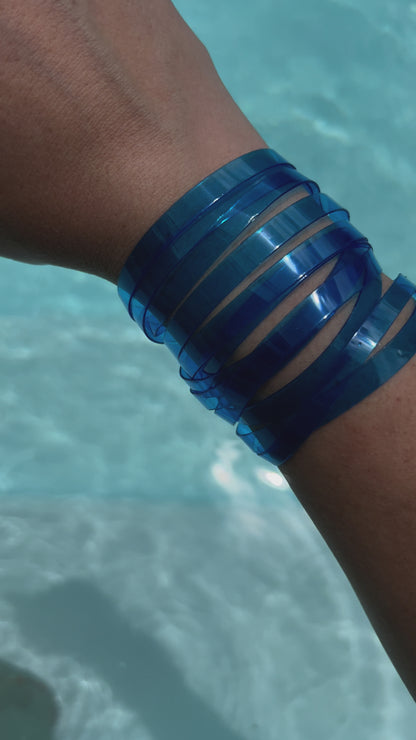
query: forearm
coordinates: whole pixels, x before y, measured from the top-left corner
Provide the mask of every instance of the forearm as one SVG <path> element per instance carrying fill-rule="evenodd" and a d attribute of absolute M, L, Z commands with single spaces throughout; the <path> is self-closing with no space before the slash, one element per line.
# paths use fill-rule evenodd
<path fill-rule="evenodd" d="M 323 536 L 345 572 L 387 652 L 411 694 L 416 699 L 416 387 L 416 362 L 414 357 L 399 373 L 365 400 L 312 435 L 292 460 L 283 468 L 292 488 Z"/>

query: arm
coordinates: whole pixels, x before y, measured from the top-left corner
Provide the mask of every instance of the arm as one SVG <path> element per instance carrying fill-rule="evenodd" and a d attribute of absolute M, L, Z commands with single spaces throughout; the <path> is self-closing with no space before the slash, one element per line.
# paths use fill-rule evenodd
<path fill-rule="evenodd" d="M 314 522 L 344 570 L 386 651 L 412 696 L 416 699 L 416 416 L 416 362 L 414 357 L 399 373 L 364 401 L 313 434 L 283 471 L 294 492 Z"/>
<path fill-rule="evenodd" d="M 34 262 L 50 263 L 94 273 L 114 283 L 131 249 L 152 223 L 186 191 L 212 171 L 241 154 L 266 145 L 222 86 L 207 52 L 167 0 L 153 0 L 152 4 L 120 2 L 102 4 L 99 14 L 93 2 L 70 3 L 42 0 L 33 11 L 29 3 L 13 3 L 13 9 L 0 11 L 0 155 L 3 165 L 0 175 L 0 220 L 3 236 L 2 256 Z M 416 588 L 414 574 L 416 570 L 416 433 L 416 362 L 412 359 L 394 378 L 358 405 L 314 433 L 282 471 L 344 569 L 385 648 L 412 695 L 416 698 Z M 309 363 L 329 340 L 320 334 L 305 360 Z M 340 326 L 345 316 L 335 316 L 329 333 Z M 384 276 L 384 289 L 391 282 Z"/>

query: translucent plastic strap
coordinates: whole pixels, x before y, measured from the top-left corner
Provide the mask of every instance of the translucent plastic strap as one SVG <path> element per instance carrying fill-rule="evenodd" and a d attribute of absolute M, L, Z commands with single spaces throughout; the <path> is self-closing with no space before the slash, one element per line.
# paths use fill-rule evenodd
<path fill-rule="evenodd" d="M 416 353 L 416 315 L 415 311 L 400 332 L 385 347 L 372 357 L 368 357 L 393 323 L 410 298 L 415 296 L 416 286 L 400 274 L 378 303 L 358 332 L 356 332 L 347 344 L 344 351 L 338 354 L 336 363 L 332 365 L 331 377 L 322 377 L 319 366 L 322 362 L 322 356 L 305 371 L 304 375 L 312 376 L 314 372 L 318 374 L 319 383 L 315 383 L 315 393 L 311 392 L 311 387 L 307 388 L 307 405 L 301 402 L 305 395 L 299 392 L 303 376 L 297 378 L 280 391 L 244 412 L 243 417 L 237 428 L 237 433 L 255 452 L 280 465 L 290 458 L 308 436 L 313 431 L 358 403 L 393 376 Z M 252 432 L 251 427 L 262 423 L 263 427 Z M 261 405 L 266 413 L 258 414 Z M 359 353 L 354 350 L 358 342 Z"/>
<path fill-rule="evenodd" d="M 161 217 L 144 235 L 127 260 L 119 276 L 118 285 L 119 296 L 130 313 L 130 301 L 143 272 L 150 260 L 154 259 L 160 249 L 167 249 L 175 237 L 197 220 L 205 213 L 218 204 L 224 196 L 234 188 L 263 171 L 280 164 L 284 164 L 293 167 L 289 162 L 272 149 L 261 149 L 249 153 L 232 161 L 204 179 L 177 201 Z"/>
<path fill-rule="evenodd" d="M 128 259 L 119 277 L 119 294 L 129 313 L 153 341 L 164 342 L 180 361 L 180 372 L 197 399 L 231 423 L 238 421 L 237 433 L 256 453 L 279 465 L 288 460 L 313 431 L 353 406 L 393 376 L 416 353 L 416 310 L 395 338 L 376 354 L 372 353 L 409 299 L 415 301 L 415 285 L 400 275 L 386 293 L 381 297 L 381 269 L 366 238 L 349 223 L 349 214 L 276 152 L 265 148 L 236 159 L 203 180 L 173 205 L 146 233 Z M 267 398 L 253 403 L 262 386 L 286 366 L 352 297 L 356 298 L 351 314 L 328 348 L 300 375 Z M 231 364 L 234 352 L 283 300 L 317 270 L 335 258 L 336 262 L 326 280 L 276 325 L 250 354 Z"/>
<path fill-rule="evenodd" d="M 370 247 L 357 243 L 356 248 L 345 251 L 325 282 L 290 312 L 248 356 L 227 368 L 216 376 L 215 385 L 205 390 L 205 397 L 209 402 L 209 408 L 213 408 L 211 400 L 213 396 L 217 397 L 218 403 L 215 407 L 218 414 L 233 423 L 238 419 L 247 404 L 259 388 L 294 358 L 325 325 L 339 309 L 373 280 L 372 299 L 376 300 L 379 293 L 378 271 L 371 275 L 368 269 L 368 252 Z M 362 319 L 362 312 L 358 306 L 355 322 L 360 325 Z M 198 380 L 193 387 L 198 389 Z M 197 390 L 192 392 L 198 397 Z"/>
<path fill-rule="evenodd" d="M 278 202 L 281 197 L 303 183 L 311 190 L 314 186 L 318 192 L 318 187 L 292 168 L 280 165 L 239 186 L 238 192 L 223 198 L 221 204 L 210 210 L 206 215 L 177 238 L 168 250 L 163 250 L 145 273 L 131 300 L 142 305 L 134 308 L 134 316 L 149 338 L 158 342 L 165 341 L 165 321 L 196 286 L 210 267 L 222 256 L 232 242 L 272 205 Z M 141 313 L 143 305 L 146 309 Z"/>
<path fill-rule="evenodd" d="M 308 239 L 286 255 L 230 303 L 212 320 L 196 333 L 184 347 L 179 357 L 183 370 L 197 380 L 220 374 L 217 379 L 221 382 L 221 368 L 246 337 L 295 289 L 318 269 L 356 244 L 360 246 L 366 243 L 361 234 L 347 222 L 341 221 Z M 267 238 L 272 233 L 267 229 Z"/>
<path fill-rule="evenodd" d="M 192 293 L 172 319 L 167 322 L 165 343 L 184 366 L 183 351 L 184 345 L 216 307 L 234 291 L 244 279 L 249 278 L 253 271 L 266 265 L 267 260 L 279 260 L 279 251 L 292 238 L 324 217 L 330 214 L 333 219 L 348 220 L 348 213 L 326 196 L 321 197 L 312 195 L 289 206 L 279 214 L 271 218 L 267 223 L 248 238 L 242 241 L 209 275 Z M 276 294 L 273 300 L 279 300 L 280 296 Z M 189 354 L 189 350 L 184 350 Z"/>

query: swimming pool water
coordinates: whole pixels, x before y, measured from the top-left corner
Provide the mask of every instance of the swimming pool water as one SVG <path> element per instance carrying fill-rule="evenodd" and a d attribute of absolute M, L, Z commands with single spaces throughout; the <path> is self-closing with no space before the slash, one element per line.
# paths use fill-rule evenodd
<path fill-rule="evenodd" d="M 147 341 L 128 318 L 113 286 L 90 276 L 50 267 L 33 267 L 0 261 L 0 504 L 0 723 L 30 722 L 31 739 L 48 740 L 44 725 L 53 721 L 52 702 L 59 711 L 56 740 L 351 740 L 407 740 L 414 737 L 414 704 L 386 656 L 344 574 L 276 468 L 261 462 L 235 438 L 233 430 L 194 401 L 178 375 L 176 362 L 166 350 Z M 258 0 L 254 5 L 246 0 L 179 0 L 176 5 L 210 50 L 226 85 L 267 142 L 351 211 L 351 222 L 369 238 L 386 273 L 393 277 L 400 271 L 416 280 L 414 193 L 416 174 L 414 79 L 416 70 L 416 4 L 397 0 L 328 0 Z M 43 690 L 26 678 L 27 707 L 18 711 L 9 664 L 27 669 L 47 685 Z"/>

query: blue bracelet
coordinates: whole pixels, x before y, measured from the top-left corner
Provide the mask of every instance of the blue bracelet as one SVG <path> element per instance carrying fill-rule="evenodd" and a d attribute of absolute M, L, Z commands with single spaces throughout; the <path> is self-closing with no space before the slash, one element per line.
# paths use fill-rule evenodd
<path fill-rule="evenodd" d="M 241 294 L 210 322 L 193 336 L 190 344 L 184 346 L 179 358 L 183 368 L 189 373 L 201 378 L 201 370 L 211 374 L 220 372 L 221 367 L 249 333 L 285 298 L 308 277 L 320 267 L 353 246 L 354 233 L 350 224 L 347 223 L 337 228 L 333 226 L 300 245 L 283 258 L 245 292 Z M 355 243 L 361 246 L 362 240 L 357 239 Z"/>
<path fill-rule="evenodd" d="M 144 313 L 140 323 L 148 337 L 155 341 L 164 342 L 164 328 L 161 323 L 173 305 L 187 294 L 215 261 L 226 249 L 250 224 L 254 218 L 261 214 L 281 196 L 303 183 L 313 186 L 308 180 L 293 169 L 279 165 L 240 185 L 209 210 L 205 215 L 174 239 L 169 250 L 161 250 L 158 256 L 144 273 L 133 295 L 133 302 L 146 304 L 146 297 L 150 296 Z M 139 315 L 134 318 L 138 323 Z M 295 177 L 290 173 L 296 173 Z"/>
<path fill-rule="evenodd" d="M 280 164 L 292 167 L 284 158 L 271 149 L 262 149 L 250 153 L 234 160 L 199 183 L 174 204 L 146 233 L 128 258 L 120 274 L 118 282 L 118 291 L 120 297 L 132 317 L 130 302 L 143 272 L 151 259 L 152 261 L 161 249 L 167 249 L 174 239 L 189 227 L 233 189 L 261 172 Z"/>
<path fill-rule="evenodd" d="M 354 406 L 387 381 L 414 356 L 416 343 L 416 304 L 411 316 L 401 331 L 373 358 L 366 362 L 358 373 L 353 373 L 348 383 L 333 388 L 332 403 L 328 409 L 328 395 L 323 392 L 321 397 L 312 400 L 307 412 L 287 419 L 281 424 L 270 422 L 267 427 L 253 432 L 249 426 L 240 422 L 237 428 L 237 435 L 257 454 L 279 466 L 288 461 L 307 437 L 315 430 Z M 413 284 L 413 298 L 416 288 Z"/>
<path fill-rule="evenodd" d="M 240 422 L 236 433 L 256 452 L 281 464 L 291 457 L 290 449 L 294 446 L 299 446 L 299 430 L 302 430 L 302 441 L 306 429 L 316 429 L 355 405 L 394 375 L 415 354 L 416 330 L 416 316 L 414 312 L 405 326 L 377 355 L 365 362 L 407 302 L 415 293 L 416 287 L 400 274 L 381 299 L 362 327 L 352 338 L 343 353 L 339 353 L 336 365 L 332 367 L 332 375 L 327 385 L 322 388 L 323 382 L 315 383 L 317 394 L 313 395 L 310 384 L 307 388 L 307 409 L 302 402 L 301 384 L 305 376 L 321 378 L 322 356 L 301 375 L 276 394 L 246 410 L 244 415 L 247 423 Z M 252 432 L 251 427 L 262 423 L 263 427 Z M 298 409 L 298 413 L 293 413 L 295 403 Z M 263 416 L 259 410 L 263 406 Z M 326 352 L 332 351 L 332 345 Z"/>
<path fill-rule="evenodd" d="M 273 217 L 267 224 L 241 243 L 194 291 L 167 325 L 165 343 L 180 361 L 182 365 L 186 367 L 182 350 L 184 344 L 216 306 L 236 288 L 243 279 L 249 276 L 251 272 L 272 257 L 279 258 L 279 249 L 291 238 L 297 235 L 300 231 L 329 213 L 335 218 L 348 219 L 348 213 L 340 208 L 335 202 L 326 201 L 323 208 L 321 204 L 315 200 L 314 196 L 310 196 L 290 206 L 281 213 Z"/>
<path fill-rule="evenodd" d="M 374 356 L 370 355 L 409 299 L 416 303 L 416 287 L 401 275 L 381 297 L 381 269 L 366 238 L 349 223 L 349 213 L 320 191 L 317 184 L 301 174 L 278 153 L 265 149 L 243 155 L 206 178 L 175 203 L 144 236 L 127 261 L 119 278 L 119 294 L 130 314 L 154 342 L 165 343 L 180 361 L 180 374 L 200 402 L 237 427 L 237 434 L 258 454 L 279 466 L 288 460 L 313 431 L 350 408 L 393 376 L 416 352 L 416 311 L 393 340 Z M 357 299 L 348 319 L 329 347 L 301 374 L 277 392 L 259 401 L 253 401 L 263 385 L 288 363 L 354 295 Z M 336 260 L 327 279 L 277 324 L 250 353 L 232 364 L 231 358 L 239 346 L 298 285 L 331 260 Z M 296 245 L 284 254 L 284 247 L 295 237 Z M 321 230 L 310 236 L 311 226 Z M 287 197 L 297 200 L 288 206 Z"/>
<path fill-rule="evenodd" d="M 216 374 L 216 385 L 208 388 L 205 392 L 205 398 L 212 398 L 213 394 L 218 397 L 217 413 L 232 423 L 236 422 L 248 402 L 260 387 L 288 363 L 318 332 L 334 315 L 336 311 L 362 289 L 366 276 L 369 245 L 365 246 L 360 245 L 357 249 L 345 252 L 323 284 L 291 311 L 255 350 L 241 360 Z M 205 404 L 203 398 L 198 398 L 201 402 Z M 361 318 L 355 320 L 360 324 Z M 208 407 L 213 408 L 211 401 Z M 220 413 L 224 407 L 226 412 Z M 378 288 L 377 281 L 374 286 Z M 194 388 L 198 388 L 197 382 Z"/>

